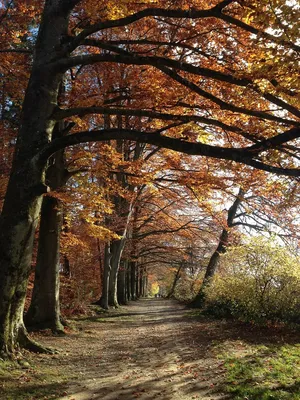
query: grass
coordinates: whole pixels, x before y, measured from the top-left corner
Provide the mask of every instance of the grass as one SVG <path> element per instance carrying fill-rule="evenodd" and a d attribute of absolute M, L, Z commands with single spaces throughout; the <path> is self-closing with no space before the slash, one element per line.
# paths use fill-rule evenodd
<path fill-rule="evenodd" d="M 230 329 L 236 329 L 236 340 L 234 337 L 221 338 L 211 343 L 215 354 L 219 356 L 224 363 L 224 371 L 225 375 L 223 388 L 233 400 L 300 400 L 300 346 L 299 341 L 289 340 L 289 335 L 284 335 L 278 338 L 279 333 L 276 334 L 276 330 L 270 330 L 268 335 L 265 329 L 260 332 L 261 327 L 244 324 L 239 325 L 238 321 L 234 321 L 235 327 Z M 200 320 L 204 317 L 201 310 L 192 310 L 186 316 Z M 290 326 L 285 333 L 293 331 Z M 274 341 L 277 335 L 276 344 Z M 205 314 L 205 319 L 209 318 Z M 299 334 L 299 325 L 297 329 Z"/>
<path fill-rule="evenodd" d="M 15 362 L 1 361 L 0 364 L 0 398 L 3 400 L 40 400 L 45 399 L 50 400 L 62 395 L 68 381 L 68 377 L 63 375 L 55 368 L 47 366 L 37 368 L 31 366 L 24 368 Z"/>
<path fill-rule="evenodd" d="M 294 345 L 271 346 L 251 345 L 247 345 L 245 349 L 239 354 L 231 355 L 223 355 L 225 369 L 226 391 L 232 395 L 234 400 L 300 400 L 300 344 Z"/>

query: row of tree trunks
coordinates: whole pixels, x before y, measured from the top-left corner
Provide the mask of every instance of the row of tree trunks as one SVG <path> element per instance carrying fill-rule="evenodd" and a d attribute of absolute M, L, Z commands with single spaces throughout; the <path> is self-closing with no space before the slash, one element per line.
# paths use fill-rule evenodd
<path fill-rule="evenodd" d="M 148 277 L 145 268 L 139 268 L 136 261 L 132 261 L 124 260 L 122 265 L 119 271 L 118 280 L 118 294 L 119 304 L 126 304 L 132 300 L 136 300 L 141 297 L 148 297 Z"/>

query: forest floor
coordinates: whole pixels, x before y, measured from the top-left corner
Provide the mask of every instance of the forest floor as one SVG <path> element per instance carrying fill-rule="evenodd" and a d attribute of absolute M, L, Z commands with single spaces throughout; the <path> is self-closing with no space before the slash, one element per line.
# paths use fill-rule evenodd
<path fill-rule="evenodd" d="M 0 398 L 4 400 L 39 400 L 43 399 L 72 400 L 183 400 L 200 399 L 204 400 L 251 399 L 263 400 L 268 399 L 300 399 L 300 343 L 299 333 L 280 329 L 256 328 L 241 323 L 207 319 L 196 312 L 191 311 L 174 301 L 159 299 L 143 299 L 116 310 L 76 319 L 74 323 L 74 328 L 67 336 L 54 336 L 48 333 L 34 335 L 39 342 L 57 349 L 57 354 L 49 355 L 25 353 L 26 359 L 21 369 L 6 363 L 0 364 Z"/>

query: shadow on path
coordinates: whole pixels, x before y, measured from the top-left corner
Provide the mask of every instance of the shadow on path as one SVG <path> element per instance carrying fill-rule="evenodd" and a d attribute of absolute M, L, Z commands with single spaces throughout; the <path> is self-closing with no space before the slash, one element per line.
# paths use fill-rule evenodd
<path fill-rule="evenodd" d="M 60 348 L 63 354 L 57 356 L 58 360 L 51 360 L 63 370 L 71 372 L 77 376 L 69 384 L 65 395 L 56 400 L 132 400 L 136 399 L 145 400 L 155 399 L 160 400 L 189 400 L 193 399 L 212 400 L 223 400 L 231 398 L 222 392 L 225 373 L 223 362 L 218 358 L 218 346 L 227 343 L 238 349 L 243 347 L 244 343 L 269 344 L 280 346 L 287 341 L 294 343 L 298 340 L 294 335 L 284 334 L 278 331 L 273 333 L 266 329 L 253 328 L 237 323 L 197 318 L 183 306 L 172 300 L 154 299 L 144 299 L 130 304 L 120 311 L 116 310 L 93 317 L 78 320 L 79 331 L 67 337 L 56 338 L 50 337 L 42 338 L 45 344 Z"/>

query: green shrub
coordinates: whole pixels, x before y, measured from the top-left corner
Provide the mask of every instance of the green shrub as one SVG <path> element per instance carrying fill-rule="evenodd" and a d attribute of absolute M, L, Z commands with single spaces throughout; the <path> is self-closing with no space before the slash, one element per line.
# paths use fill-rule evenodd
<path fill-rule="evenodd" d="M 199 276 L 189 276 L 188 274 L 184 273 L 183 273 L 175 288 L 174 297 L 178 300 L 184 302 L 189 302 L 196 296 L 198 292 L 203 278 L 199 279 Z"/>
<path fill-rule="evenodd" d="M 241 318 L 248 321 L 259 321 L 263 320 L 278 321 L 284 321 L 300 323 L 300 261 L 298 257 L 290 253 L 285 247 L 281 246 L 273 239 L 268 240 L 263 237 L 255 237 L 243 245 L 231 248 L 221 259 L 219 272 L 206 290 L 207 307 L 206 311 L 218 316 L 232 316 Z"/>

